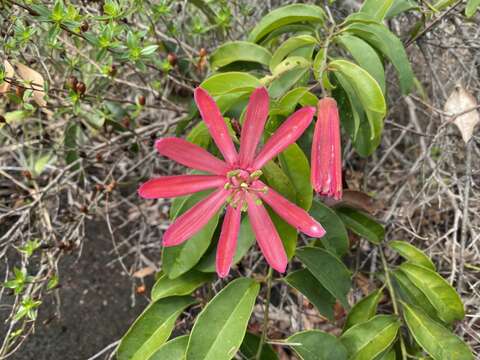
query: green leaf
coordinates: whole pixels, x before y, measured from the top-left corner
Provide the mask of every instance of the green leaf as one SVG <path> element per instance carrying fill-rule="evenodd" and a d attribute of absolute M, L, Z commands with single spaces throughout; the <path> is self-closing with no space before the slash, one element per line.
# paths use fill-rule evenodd
<path fill-rule="evenodd" d="M 465 13 L 467 17 L 471 18 L 480 7 L 480 0 L 468 0 L 465 10 Z"/>
<path fill-rule="evenodd" d="M 378 356 L 390 347 L 396 338 L 400 325 L 399 319 L 392 315 L 378 315 L 367 321 L 356 325 L 347 330 L 340 338 L 343 344 L 347 349 L 349 355 L 348 360 L 371 360 Z"/>
<path fill-rule="evenodd" d="M 295 253 L 298 236 L 297 230 L 286 222 L 279 216 L 269 207 L 267 205 L 267 210 L 271 219 L 277 230 L 278 234 L 279 234 L 286 252 L 288 259 L 291 259 Z"/>
<path fill-rule="evenodd" d="M 172 279 L 176 278 L 193 268 L 198 262 L 202 256 L 207 250 L 211 242 L 214 233 L 219 221 L 220 210 L 202 229 L 185 242 L 177 246 L 168 247 L 164 247 L 162 254 L 163 271 Z M 176 199 L 181 199 L 172 205 L 171 212 L 177 217 L 203 199 L 209 192 L 200 192 L 190 196 Z"/>
<path fill-rule="evenodd" d="M 301 35 L 289 38 L 279 46 L 275 52 L 274 52 L 269 65 L 271 73 L 273 73 L 274 69 L 291 53 L 295 50 L 299 48 L 318 43 L 318 42 L 313 36 L 309 35 Z"/>
<path fill-rule="evenodd" d="M 334 96 L 337 101 L 337 104 L 339 108 L 341 123 L 344 128 L 356 146 L 356 140 L 360 124 L 365 121 L 365 115 L 363 109 L 354 89 L 346 79 L 338 72 L 335 73 L 335 77 L 341 86 L 337 86 L 333 91 Z M 359 155 L 366 156 L 363 151 Z M 370 139 L 371 135 L 367 138 Z M 367 129 L 370 129 L 369 125 Z"/>
<path fill-rule="evenodd" d="M 204 121 L 200 121 L 202 122 L 197 123 L 188 134 L 185 139 L 190 142 L 200 146 L 205 149 L 207 149 L 211 142 L 211 136 L 206 125 Z"/>
<path fill-rule="evenodd" d="M 366 71 L 357 65 L 345 60 L 336 60 L 329 63 L 329 69 L 339 72 L 352 87 L 358 97 L 367 116 L 370 126 L 371 135 L 370 140 L 378 139 L 383 129 L 383 120 L 386 113 L 386 105 L 382 90 L 373 77 Z"/>
<path fill-rule="evenodd" d="M 174 327 L 177 318 L 185 308 L 195 303 L 195 300 L 190 297 L 170 297 L 172 298 L 162 299 L 157 301 L 148 306 L 142 314 L 138 318 L 123 337 L 117 351 L 117 358 L 120 360 L 142 360 L 146 359 L 156 351 L 169 337 Z"/>
<path fill-rule="evenodd" d="M 308 331 L 299 332 L 291 336 L 286 340 L 301 359 L 302 360 L 347 360 L 347 351 L 338 338 L 330 334 L 317 330 L 310 330 Z"/>
<path fill-rule="evenodd" d="M 256 297 L 259 291 L 259 284 L 251 279 L 245 278 L 240 278 L 231 282 L 211 300 L 198 316 L 191 333 L 187 349 L 186 360 L 228 360 L 234 357 L 242 342 L 250 316 L 252 312 Z"/>
<path fill-rule="evenodd" d="M 397 71 L 399 77 L 400 85 L 403 93 L 407 93 L 414 87 L 414 75 L 406 53 L 402 43 L 399 38 L 389 31 L 387 27 L 381 24 L 373 23 L 353 23 L 346 28 L 346 30 L 365 40 L 378 50 L 390 60 Z"/>
<path fill-rule="evenodd" d="M 162 298 L 173 296 L 178 296 L 191 294 L 192 292 L 205 283 L 213 280 L 214 276 L 209 274 L 202 273 L 194 270 L 188 272 L 175 279 L 171 279 L 165 274 L 161 274 L 161 275 L 153 286 L 151 295 L 152 301 L 155 301 Z"/>
<path fill-rule="evenodd" d="M 314 276 L 334 297 L 340 301 L 344 308 L 348 309 L 349 305 L 347 299 L 347 295 L 351 287 L 350 272 L 341 260 L 327 250 L 316 248 L 304 247 L 298 249 L 296 255 L 306 267 Z"/>
<path fill-rule="evenodd" d="M 307 87 L 298 87 L 287 92 L 277 103 L 273 104 L 272 108 L 270 111 L 270 115 L 280 115 L 287 116 L 294 112 L 295 108 L 299 104 L 302 106 L 316 106 L 318 102 L 318 98 L 312 93 L 311 93 Z"/>
<path fill-rule="evenodd" d="M 272 57 L 271 53 L 268 50 L 261 46 L 250 42 L 242 41 L 235 41 L 233 42 L 228 42 L 216 49 L 209 58 L 212 68 L 217 69 L 235 62 L 241 61 L 258 63 L 267 66 L 269 65 Z"/>
<path fill-rule="evenodd" d="M 419 8 L 417 4 L 416 4 L 414 0 L 395 0 L 393 5 L 390 8 L 387 13 L 385 17 L 386 19 L 390 19 L 400 14 L 401 13 L 414 9 L 418 9 Z"/>
<path fill-rule="evenodd" d="M 418 344 L 435 360 L 457 359 L 465 360 L 474 359 L 469 347 L 459 338 L 452 333 L 446 328 L 433 320 L 421 310 L 410 306 L 406 304 L 402 304 L 404 317 L 410 331 Z"/>
<path fill-rule="evenodd" d="M 315 80 L 319 81 L 322 79 L 325 62 L 325 49 L 321 47 L 317 53 L 314 59 L 313 64 L 313 71 Z"/>
<path fill-rule="evenodd" d="M 316 307 L 319 312 L 330 320 L 334 320 L 333 306 L 335 305 L 335 299 L 310 272 L 307 268 L 289 273 L 283 280 L 289 285 L 295 288 L 301 293 Z"/>
<path fill-rule="evenodd" d="M 147 359 L 149 360 L 179 360 L 184 358 L 188 342 L 189 337 L 188 335 L 184 335 L 175 338 L 167 342 L 160 347 L 152 356 Z"/>
<path fill-rule="evenodd" d="M 280 164 L 283 170 L 290 180 L 296 192 L 296 202 L 299 206 L 308 211 L 311 207 L 313 196 L 313 189 L 310 180 L 310 165 L 302 149 L 295 143 L 293 143 L 279 155 Z"/>
<path fill-rule="evenodd" d="M 428 315 L 436 320 L 440 320 L 437 315 L 436 310 L 428 299 L 409 279 L 404 273 L 399 270 L 392 271 L 392 273 L 396 289 L 403 300 L 408 303 L 419 307 L 428 314 Z"/>
<path fill-rule="evenodd" d="M 294 188 L 290 179 L 280 167 L 273 161 L 269 161 L 262 169 L 263 175 L 268 185 L 280 194 L 291 201 L 295 203 L 296 195 L 295 188 Z"/>
<path fill-rule="evenodd" d="M 318 200 L 314 200 L 309 214 L 322 225 L 326 231 L 326 233 L 323 237 L 319 239 L 325 248 L 341 257 L 347 253 L 349 248 L 349 241 L 347 231 L 344 224 L 336 213 L 331 209 Z"/>
<path fill-rule="evenodd" d="M 309 66 L 306 62 L 302 62 L 302 66 L 297 67 L 287 71 L 283 73 L 271 83 L 268 89 L 270 94 L 271 98 L 275 99 L 279 98 L 288 92 L 294 85 L 299 86 L 305 85 L 302 82 L 303 78 L 307 75 L 309 70 Z"/>
<path fill-rule="evenodd" d="M 239 262 L 247 252 L 252 245 L 255 241 L 255 236 L 252 230 L 247 216 L 244 216 L 241 223 L 237 245 L 237 248 L 232 263 L 235 264 Z M 196 267 L 197 270 L 204 272 L 216 272 L 215 266 L 217 246 L 211 248 Z"/>
<path fill-rule="evenodd" d="M 382 290 L 378 289 L 362 299 L 357 303 L 353 306 L 346 319 L 344 327 L 344 331 L 357 324 L 368 321 L 375 316 L 377 309 L 378 304 L 381 299 L 383 295 Z"/>
<path fill-rule="evenodd" d="M 257 43 L 263 39 L 266 35 L 279 28 L 291 24 L 300 22 L 323 23 L 326 16 L 322 8 L 313 5 L 299 4 L 292 4 L 274 10 L 269 13 L 260 20 L 250 34 L 248 40 Z"/>
<path fill-rule="evenodd" d="M 202 82 L 200 86 L 208 92 L 212 96 L 221 95 L 231 93 L 243 92 L 252 90 L 262 85 L 258 79 L 248 73 L 240 72 L 226 72 L 213 75 Z"/>
<path fill-rule="evenodd" d="M 254 334 L 247 332 L 240 347 L 240 351 L 243 356 L 242 359 L 256 359 L 258 349 L 260 342 L 260 337 Z M 259 360 L 278 360 L 278 357 L 271 346 L 270 344 L 264 343 L 262 349 L 261 355 Z"/>
<path fill-rule="evenodd" d="M 462 320 L 465 314 L 463 304 L 459 296 L 451 285 L 437 273 L 425 267 L 409 263 L 404 263 L 399 268 L 420 291 L 425 295 L 436 310 L 439 318 L 447 323 L 451 323 L 456 320 Z"/>
<path fill-rule="evenodd" d="M 432 270 L 435 271 L 435 266 L 429 257 L 416 247 L 405 241 L 399 241 L 391 241 L 388 243 L 389 247 L 396 251 L 404 258 L 411 263 L 423 266 Z"/>
<path fill-rule="evenodd" d="M 385 235 L 385 231 L 383 226 L 375 220 L 369 216 L 357 210 L 351 208 L 345 207 L 340 207 L 335 210 L 344 223 L 347 228 L 348 228 L 358 235 L 363 237 L 371 242 L 375 244 L 379 244 L 383 239 Z"/>
<path fill-rule="evenodd" d="M 395 0 L 366 0 L 363 4 L 360 10 L 362 12 L 370 15 L 378 21 L 382 21 L 385 17 L 388 11 L 393 4 Z"/>
<path fill-rule="evenodd" d="M 358 64 L 360 66 L 368 72 L 376 81 L 384 94 L 386 90 L 384 68 L 381 60 L 376 51 L 365 41 L 355 36 L 345 34 L 335 38 L 336 41 L 349 52 Z"/>

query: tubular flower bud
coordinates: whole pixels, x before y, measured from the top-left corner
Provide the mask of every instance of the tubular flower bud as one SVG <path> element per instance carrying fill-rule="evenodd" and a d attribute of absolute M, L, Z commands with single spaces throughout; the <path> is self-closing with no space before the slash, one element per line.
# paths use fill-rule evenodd
<path fill-rule="evenodd" d="M 342 179 L 341 156 L 340 127 L 340 123 L 339 114 L 336 101 L 332 98 L 327 97 L 319 101 L 317 107 L 318 111 L 317 116 L 317 121 L 315 126 L 313 140 L 311 156 L 311 182 L 316 192 L 321 195 L 331 197 L 337 200 L 342 199 Z"/>

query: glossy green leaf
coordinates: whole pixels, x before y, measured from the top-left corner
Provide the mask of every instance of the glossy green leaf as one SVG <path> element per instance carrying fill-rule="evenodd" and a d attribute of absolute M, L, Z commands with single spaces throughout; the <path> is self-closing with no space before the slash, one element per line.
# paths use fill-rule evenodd
<path fill-rule="evenodd" d="M 190 142 L 200 146 L 203 148 L 207 149 L 211 142 L 211 136 L 205 123 L 205 122 L 201 121 L 200 122 L 196 124 L 188 134 L 185 139 Z"/>
<path fill-rule="evenodd" d="M 227 42 L 219 47 L 210 55 L 209 59 L 212 67 L 215 69 L 240 61 L 249 62 L 253 62 L 268 66 L 270 64 L 272 56 L 268 50 L 261 46 L 250 42 L 242 41 L 234 41 L 232 42 Z"/>
<path fill-rule="evenodd" d="M 247 332 L 240 347 L 240 351 L 243 356 L 242 359 L 256 359 L 257 354 L 260 342 L 260 337 L 254 334 Z M 262 349 L 261 355 L 258 360 L 278 360 L 278 356 L 270 345 L 264 342 Z"/>
<path fill-rule="evenodd" d="M 390 19 L 404 12 L 414 9 L 418 9 L 419 7 L 417 3 L 413 0 L 395 0 L 393 4 L 388 11 L 385 17 L 386 19 Z"/>
<path fill-rule="evenodd" d="M 390 60 L 397 71 L 399 77 L 400 85 L 403 93 L 407 93 L 414 87 L 414 75 L 406 53 L 402 43 L 399 38 L 389 31 L 387 27 L 381 24 L 373 23 L 366 24 L 364 23 L 353 23 L 347 27 L 347 31 L 354 34 L 368 42 Z"/>
<path fill-rule="evenodd" d="M 329 68 L 340 73 L 349 83 L 353 88 L 360 101 L 369 121 L 371 134 L 370 140 L 373 140 L 379 137 L 383 129 L 383 119 L 386 113 L 386 105 L 382 90 L 376 81 L 366 70 L 355 64 L 345 60 L 336 60 L 329 63 Z"/>
<path fill-rule="evenodd" d="M 234 92 L 236 93 L 241 92 L 250 91 L 262 85 L 258 79 L 248 73 L 240 72 L 227 72 L 223 73 L 220 73 L 210 76 L 199 85 L 208 92 L 212 96 L 228 94 Z"/>
<path fill-rule="evenodd" d="M 385 17 L 388 11 L 396 0 L 366 0 L 363 4 L 360 10 L 362 12 L 370 15 L 378 21 L 382 21 Z"/>
<path fill-rule="evenodd" d="M 406 241 L 402 241 L 398 240 L 399 241 L 389 241 L 388 246 L 397 252 L 404 258 L 411 263 L 423 266 L 432 270 L 435 271 L 435 266 L 429 257 L 420 250 Z"/>
<path fill-rule="evenodd" d="M 466 360 L 474 359 L 473 355 L 467 345 L 459 338 L 442 325 L 433 320 L 419 308 L 415 308 L 403 303 L 403 312 L 405 320 L 410 331 L 418 344 L 435 360 L 457 359 Z"/>
<path fill-rule="evenodd" d="M 291 259 L 295 253 L 297 244 L 298 234 L 297 230 L 286 222 L 271 209 L 267 205 L 267 210 L 272 221 L 282 241 L 285 251 L 287 255 L 288 259 Z"/>
<path fill-rule="evenodd" d="M 213 280 L 214 276 L 209 274 L 202 273 L 194 270 L 192 270 L 174 279 L 170 279 L 166 274 L 162 274 L 154 284 L 151 295 L 152 301 L 155 301 L 165 297 L 186 295 L 190 294 L 205 283 L 209 281 Z"/>
<path fill-rule="evenodd" d="M 378 358 L 375 360 L 395 360 L 397 359 L 396 352 L 394 348 L 393 348 L 386 352 Z M 423 359 L 421 360 L 425 360 L 427 359 Z"/>
<path fill-rule="evenodd" d="M 346 319 L 344 327 L 344 331 L 357 324 L 368 321 L 375 316 L 377 309 L 378 304 L 381 299 L 383 294 L 380 288 L 362 299 L 357 303 L 353 306 Z"/>
<path fill-rule="evenodd" d="M 467 3 L 465 10 L 465 13 L 467 17 L 472 17 L 475 13 L 480 7 L 480 0 L 468 0 Z"/>
<path fill-rule="evenodd" d="M 252 230 L 247 216 L 244 216 L 241 223 L 237 245 L 237 248 L 233 260 L 232 264 L 237 264 L 245 255 L 250 248 L 255 242 L 255 236 Z M 216 272 L 216 263 L 215 265 L 216 258 L 217 246 L 212 247 L 195 268 L 196 269 L 203 272 Z"/>
<path fill-rule="evenodd" d="M 149 360 L 180 360 L 184 358 L 188 342 L 189 336 L 185 334 L 184 336 L 180 336 L 173 339 L 167 342 L 160 347 L 152 356 L 147 359 Z"/>
<path fill-rule="evenodd" d="M 207 250 L 211 242 L 214 233 L 219 221 L 220 210 L 203 228 L 189 239 L 180 245 L 164 248 L 162 254 L 163 271 L 172 279 L 176 278 L 193 268 L 198 262 L 202 256 Z M 210 192 L 200 192 L 189 196 L 180 198 L 176 198 L 171 207 L 171 215 L 177 217 L 203 199 Z"/>
<path fill-rule="evenodd" d="M 394 283 L 396 290 L 399 294 L 401 299 L 409 304 L 419 307 L 424 311 L 432 318 L 436 320 L 440 320 L 435 309 L 431 303 L 428 299 L 409 279 L 404 273 L 399 270 L 396 270 L 392 272 Z"/>
<path fill-rule="evenodd" d="M 420 291 L 425 295 L 436 310 L 439 318 L 447 323 L 451 323 L 456 320 L 461 320 L 465 316 L 464 307 L 460 297 L 452 286 L 436 272 L 422 266 L 409 263 L 404 263 L 399 268 Z"/>
<path fill-rule="evenodd" d="M 335 303 L 335 299 L 310 272 L 307 268 L 289 273 L 283 280 L 288 284 L 296 289 L 301 293 L 316 307 L 319 312 L 330 320 L 334 320 L 333 307 Z"/>
<path fill-rule="evenodd" d="M 191 333 L 187 349 L 186 360 L 228 360 L 234 357 L 241 344 L 245 334 L 247 325 L 260 287 L 254 280 L 246 278 L 240 278 L 231 282 L 211 300 L 198 316 Z"/>
<path fill-rule="evenodd" d="M 301 4 L 293 4 L 282 7 L 276 9 L 264 16 L 251 32 L 248 39 L 253 42 L 258 42 L 261 40 L 271 32 L 281 27 L 295 23 L 304 22 L 323 23 L 326 16 L 322 8 L 313 5 Z"/>
<path fill-rule="evenodd" d="M 399 319 L 392 315 L 378 315 L 367 321 L 358 324 L 348 329 L 340 338 L 343 344 L 346 348 L 348 352 L 348 360 L 371 360 L 378 356 L 390 347 L 396 338 L 400 325 Z"/>
<path fill-rule="evenodd" d="M 372 76 L 378 83 L 383 93 L 386 91 L 384 67 L 381 60 L 376 51 L 365 41 L 358 37 L 346 34 L 336 37 L 336 41 L 350 53 L 356 62 Z"/>
<path fill-rule="evenodd" d="M 347 228 L 351 230 L 358 235 L 363 237 L 371 242 L 375 244 L 379 244 L 383 239 L 385 235 L 385 231 L 383 226 L 371 217 L 355 209 L 350 208 L 346 207 L 340 207 L 335 209 Z"/>
<path fill-rule="evenodd" d="M 289 38 L 279 46 L 275 52 L 274 52 L 269 65 L 271 73 L 273 73 L 275 68 L 290 54 L 295 50 L 309 45 L 317 44 L 318 42 L 313 36 L 309 35 L 301 35 Z"/>
<path fill-rule="evenodd" d="M 270 115 L 280 115 L 287 116 L 294 112 L 295 108 L 299 104 L 302 106 L 316 106 L 318 102 L 318 98 L 312 93 L 311 93 L 307 87 L 298 87 L 287 92 L 277 103 L 273 104 L 272 108 L 270 111 Z"/>
<path fill-rule="evenodd" d="M 283 170 L 290 180 L 296 192 L 296 202 L 299 206 L 308 211 L 311 206 L 313 198 L 313 189 L 310 180 L 310 167 L 309 162 L 301 148 L 295 143 L 293 143 L 279 155 L 280 164 Z"/>
<path fill-rule="evenodd" d="M 263 175 L 268 185 L 280 194 L 294 203 L 296 199 L 296 192 L 289 177 L 285 173 L 280 166 L 273 161 L 269 161 L 262 169 Z"/>
<path fill-rule="evenodd" d="M 185 308 L 195 303 L 194 299 L 190 297 L 172 297 L 164 299 L 158 300 L 147 307 L 143 313 L 141 314 L 123 337 L 117 351 L 117 358 L 120 360 L 141 360 L 148 359 L 169 337 L 174 327 L 176 320 Z"/>
<path fill-rule="evenodd" d="M 327 250 L 316 248 L 304 247 L 298 249 L 296 255 L 317 280 L 348 310 L 349 306 L 347 296 L 351 286 L 350 272 L 341 260 Z"/>
<path fill-rule="evenodd" d="M 326 231 L 326 233 L 322 238 L 318 239 L 325 248 L 341 257 L 347 253 L 349 248 L 349 241 L 347 231 L 344 224 L 336 213 L 331 209 L 318 200 L 314 200 L 309 214 L 322 225 Z"/>
<path fill-rule="evenodd" d="M 305 85 L 303 80 L 308 74 L 309 69 L 309 65 L 306 66 L 301 66 L 285 72 L 280 76 L 274 80 L 272 82 L 268 88 L 270 96 L 274 99 L 278 99 L 288 92 L 292 87 L 297 86 L 301 86 Z M 303 62 L 304 65 L 307 63 Z"/>
<path fill-rule="evenodd" d="M 362 106 L 354 89 L 347 80 L 339 72 L 335 73 L 335 77 L 341 86 L 337 86 L 332 92 L 337 102 L 339 109 L 341 123 L 355 145 L 358 132 L 360 125 L 365 119 L 365 114 Z M 369 155 L 368 150 L 359 152 L 361 156 L 367 156 Z M 367 129 L 371 129 L 369 125 Z M 367 138 L 370 139 L 371 135 Z M 364 154 L 368 152 L 368 155 Z"/>
<path fill-rule="evenodd" d="M 317 330 L 310 330 L 297 333 L 289 337 L 287 341 L 300 358 L 302 360 L 347 360 L 347 351 L 338 338 L 330 334 Z"/>

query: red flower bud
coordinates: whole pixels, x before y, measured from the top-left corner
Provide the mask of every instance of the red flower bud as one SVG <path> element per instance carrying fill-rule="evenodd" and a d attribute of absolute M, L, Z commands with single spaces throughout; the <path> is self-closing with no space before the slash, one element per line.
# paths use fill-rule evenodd
<path fill-rule="evenodd" d="M 336 101 L 332 98 L 327 97 L 318 102 L 318 107 L 317 120 L 314 132 L 311 156 L 311 181 L 315 191 L 321 195 L 328 196 L 338 200 L 342 198 L 342 179 L 340 129 L 340 123 L 339 114 Z"/>

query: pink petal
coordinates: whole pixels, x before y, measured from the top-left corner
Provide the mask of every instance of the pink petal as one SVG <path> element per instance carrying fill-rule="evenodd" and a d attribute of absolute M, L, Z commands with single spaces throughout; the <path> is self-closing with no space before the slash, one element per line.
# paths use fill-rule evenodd
<path fill-rule="evenodd" d="M 204 199 L 188 210 L 175 220 L 173 224 L 166 231 L 163 236 L 163 242 L 164 246 L 174 246 L 180 244 L 188 239 L 201 230 L 223 205 L 230 194 L 230 192 L 222 188 L 216 191 Z"/>
<path fill-rule="evenodd" d="M 248 207 L 248 215 L 253 230 L 256 236 L 257 242 L 266 260 L 272 268 L 282 273 L 285 272 L 288 261 L 282 242 L 276 229 L 264 206 L 256 203 L 256 200 L 249 192 L 246 196 Z"/>
<path fill-rule="evenodd" d="M 218 244 L 216 259 L 216 270 L 220 278 L 224 278 L 228 275 L 236 249 L 240 226 L 241 216 L 241 207 L 238 206 L 235 208 L 228 206 L 226 211 Z"/>
<path fill-rule="evenodd" d="M 276 131 L 270 138 L 254 161 L 252 168 L 259 169 L 265 165 L 270 160 L 276 156 L 286 148 L 297 140 L 309 125 L 313 118 L 315 111 L 315 107 L 305 107 L 300 109 L 290 116 Z"/>
<path fill-rule="evenodd" d="M 183 165 L 197 170 L 204 171 L 220 175 L 225 174 L 231 170 L 228 164 L 212 155 L 204 149 L 199 146 L 180 138 L 172 137 L 157 140 L 155 144 L 156 149 L 160 154 L 169 158 Z"/>
<path fill-rule="evenodd" d="M 336 101 L 332 98 L 325 98 L 319 101 L 318 106 L 317 121 L 315 127 L 312 146 L 311 159 L 311 182 L 314 188 L 319 194 L 331 197 L 338 200 L 342 198 L 342 183 L 341 152 L 340 129 L 340 120 Z"/>
<path fill-rule="evenodd" d="M 140 196 L 147 199 L 168 198 L 176 197 L 190 194 L 204 190 L 217 187 L 222 187 L 227 181 L 226 176 L 194 175 L 182 175 L 178 176 L 165 176 L 149 180 L 140 186 L 138 192 Z"/>
<path fill-rule="evenodd" d="M 241 141 L 239 157 L 240 167 L 247 168 L 252 162 L 254 158 L 256 149 L 264 128 L 268 116 L 269 108 L 269 96 L 267 90 L 263 87 L 256 89 L 252 94 L 249 101 L 241 134 Z"/>
<path fill-rule="evenodd" d="M 281 217 L 292 226 L 309 236 L 318 238 L 323 236 L 326 232 L 320 223 L 319 223 L 303 209 L 288 200 L 260 181 L 256 181 L 254 185 L 257 188 L 268 188 L 266 192 L 261 191 L 258 193 L 262 200 L 263 200 Z"/>
<path fill-rule="evenodd" d="M 206 124 L 209 131 L 213 139 L 218 147 L 224 158 L 228 164 L 235 164 L 238 160 L 238 156 L 232 140 L 228 132 L 228 130 L 222 115 L 217 105 L 213 99 L 204 89 L 197 87 L 194 92 L 194 98 L 202 118 Z"/>

